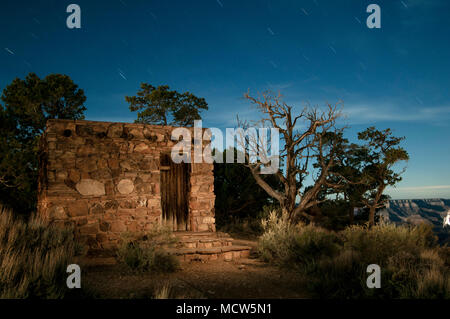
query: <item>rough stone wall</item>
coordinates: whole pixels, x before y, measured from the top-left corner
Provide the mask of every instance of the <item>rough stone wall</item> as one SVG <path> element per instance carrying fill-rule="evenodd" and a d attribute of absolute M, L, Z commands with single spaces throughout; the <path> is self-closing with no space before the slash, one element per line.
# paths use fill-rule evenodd
<path fill-rule="evenodd" d="M 171 132 L 175 127 L 138 124 L 61 120 L 48 120 L 46 131 L 41 141 L 42 154 L 40 164 L 40 173 L 38 207 L 39 214 L 51 223 L 75 226 L 77 236 L 92 248 L 110 249 L 115 247 L 122 232 L 136 233 L 148 231 L 156 223 L 160 223 L 162 218 L 160 183 L 160 153 L 169 153 L 176 142 L 171 140 Z M 212 164 L 202 164 L 191 163 L 188 226 L 191 231 L 215 231 L 214 206 L 215 196 L 213 190 L 214 181 Z"/>

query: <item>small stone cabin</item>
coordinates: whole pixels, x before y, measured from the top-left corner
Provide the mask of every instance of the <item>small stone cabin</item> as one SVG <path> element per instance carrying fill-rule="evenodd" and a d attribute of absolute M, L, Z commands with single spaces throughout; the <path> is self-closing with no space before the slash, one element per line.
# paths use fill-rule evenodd
<path fill-rule="evenodd" d="M 121 123 L 66 120 L 49 120 L 41 142 L 40 170 L 38 204 L 38 213 L 47 221 L 61 225 L 73 225 L 79 238 L 91 248 L 108 249 L 115 247 L 122 233 L 127 232 L 136 233 L 148 231 L 156 223 L 167 225 L 174 231 L 215 232 L 214 203 L 215 199 L 214 190 L 213 164 L 199 163 L 173 163 L 170 156 L 171 149 L 178 141 L 171 141 L 171 132 L 176 127 L 166 126 Z"/>

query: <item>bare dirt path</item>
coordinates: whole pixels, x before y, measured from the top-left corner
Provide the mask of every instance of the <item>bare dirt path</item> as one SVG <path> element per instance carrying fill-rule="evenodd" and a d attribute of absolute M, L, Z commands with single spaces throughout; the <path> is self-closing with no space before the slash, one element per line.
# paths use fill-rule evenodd
<path fill-rule="evenodd" d="M 231 262 L 219 261 L 211 261 L 207 263 L 196 262 L 182 263 L 179 271 L 170 274 L 134 273 L 119 265 L 91 267 L 84 270 L 82 280 L 96 298 L 153 298 L 155 292 L 165 285 L 170 287 L 169 298 L 299 298 L 307 298 L 303 290 L 304 282 L 300 276 L 290 272 L 284 271 L 253 258 L 246 258 Z"/>

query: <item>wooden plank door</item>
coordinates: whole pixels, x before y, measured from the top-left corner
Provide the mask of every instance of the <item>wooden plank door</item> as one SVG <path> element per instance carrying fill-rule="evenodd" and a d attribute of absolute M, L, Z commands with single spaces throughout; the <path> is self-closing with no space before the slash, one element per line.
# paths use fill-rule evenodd
<path fill-rule="evenodd" d="M 161 154 L 160 166 L 160 170 L 162 218 L 162 222 L 174 231 L 184 231 L 189 230 L 188 213 L 189 178 L 190 165 L 186 163 L 175 164 L 171 159 L 170 154 Z"/>

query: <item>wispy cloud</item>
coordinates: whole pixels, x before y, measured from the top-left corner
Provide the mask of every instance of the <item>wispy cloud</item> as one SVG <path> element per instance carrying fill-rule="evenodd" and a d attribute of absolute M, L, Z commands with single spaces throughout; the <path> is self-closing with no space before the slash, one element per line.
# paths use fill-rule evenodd
<path fill-rule="evenodd" d="M 434 185 L 430 186 L 422 186 L 406 187 L 402 187 L 396 188 L 397 190 L 402 191 L 420 191 L 427 190 L 446 189 L 450 189 L 450 185 Z"/>
<path fill-rule="evenodd" d="M 347 122 L 350 124 L 357 124 L 372 123 L 377 121 L 394 122 L 418 122 L 431 121 L 429 122 L 440 121 L 450 119 L 450 106 L 420 107 L 407 107 L 401 108 L 395 104 L 357 104 L 347 103 L 344 108 L 343 113 Z"/>
<path fill-rule="evenodd" d="M 394 199 L 406 199 L 429 198 L 450 198 L 450 185 L 433 185 L 429 186 L 420 186 L 404 187 L 388 188 L 387 193 Z"/>
<path fill-rule="evenodd" d="M 236 108 L 236 104 L 235 106 L 226 107 L 226 111 L 218 112 L 212 112 L 204 115 L 204 121 L 207 126 L 213 127 L 233 127 L 237 126 L 237 116 L 241 120 L 252 121 L 256 121 L 260 120 L 260 114 L 252 107 L 240 108 Z"/>
<path fill-rule="evenodd" d="M 267 83 L 268 89 L 276 91 L 281 90 L 283 90 L 292 87 L 293 83 L 292 82 L 278 83 L 273 83 L 269 82 Z"/>

